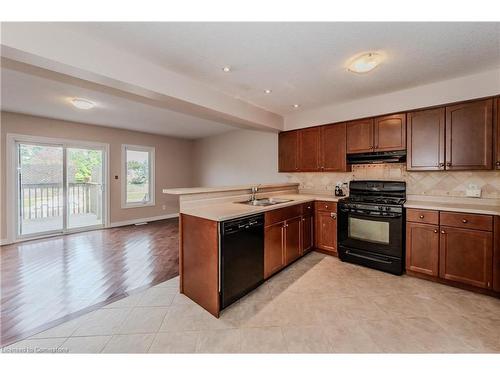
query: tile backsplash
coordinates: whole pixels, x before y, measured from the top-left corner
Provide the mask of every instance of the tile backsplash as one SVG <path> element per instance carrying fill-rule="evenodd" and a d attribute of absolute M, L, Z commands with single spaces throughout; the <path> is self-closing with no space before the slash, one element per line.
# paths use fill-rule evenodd
<path fill-rule="evenodd" d="M 336 183 L 367 179 L 382 180 L 402 180 L 407 182 L 407 194 L 416 195 L 460 197 L 466 197 L 466 190 L 471 184 L 476 185 L 482 190 L 481 198 L 500 199 L 500 171 L 467 171 L 461 172 L 455 171 L 417 172 L 406 172 L 406 164 L 379 164 L 377 165 L 357 165 L 353 167 L 351 172 L 341 173 L 292 173 L 287 175 L 289 182 L 299 182 L 299 190 L 314 192 L 333 193 Z"/>

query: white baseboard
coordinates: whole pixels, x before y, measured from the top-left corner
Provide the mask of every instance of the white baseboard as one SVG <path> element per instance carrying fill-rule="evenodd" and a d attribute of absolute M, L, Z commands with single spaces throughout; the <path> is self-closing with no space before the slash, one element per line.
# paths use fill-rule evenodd
<path fill-rule="evenodd" d="M 130 220 L 110 223 L 109 228 L 117 227 L 131 225 L 140 223 L 149 222 L 168 219 L 177 217 L 180 215 L 177 213 L 173 213 L 175 214 L 170 214 L 152 217 L 146 218 L 141 218 Z"/>
<path fill-rule="evenodd" d="M 5 238 L 4 239 L 0 239 L 0 245 L 6 245 L 12 243 Z"/>

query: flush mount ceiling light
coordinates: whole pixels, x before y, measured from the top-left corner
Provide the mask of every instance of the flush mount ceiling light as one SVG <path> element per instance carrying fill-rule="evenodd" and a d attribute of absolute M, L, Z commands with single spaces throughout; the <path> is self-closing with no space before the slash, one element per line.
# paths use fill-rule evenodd
<path fill-rule="evenodd" d="M 265 89 L 264 92 L 265 94 L 269 94 L 273 91 L 269 89 Z"/>
<path fill-rule="evenodd" d="M 382 55 L 377 53 L 371 52 L 370 53 L 366 53 L 356 57 L 351 60 L 348 65 L 348 70 L 352 72 L 359 73 L 366 73 L 374 69 L 381 63 L 383 59 Z"/>
<path fill-rule="evenodd" d="M 72 100 L 71 98 L 71 102 L 76 108 L 83 109 L 90 109 L 94 107 L 95 105 L 96 104 L 88 100 L 81 98 L 73 98 Z"/>
<path fill-rule="evenodd" d="M 225 66 L 222 68 L 223 72 L 227 73 L 231 71 L 231 67 L 229 66 Z"/>
<path fill-rule="evenodd" d="M 296 109 L 300 107 L 300 104 L 293 104 L 292 107 Z"/>

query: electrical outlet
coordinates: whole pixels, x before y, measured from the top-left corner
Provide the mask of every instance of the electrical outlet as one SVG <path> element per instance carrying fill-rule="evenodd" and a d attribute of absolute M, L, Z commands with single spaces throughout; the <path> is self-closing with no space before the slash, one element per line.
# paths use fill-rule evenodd
<path fill-rule="evenodd" d="M 481 197 L 481 188 L 478 186 L 474 184 L 469 184 L 469 185 L 466 190 L 465 195 L 468 197 L 474 197 L 478 198 Z"/>

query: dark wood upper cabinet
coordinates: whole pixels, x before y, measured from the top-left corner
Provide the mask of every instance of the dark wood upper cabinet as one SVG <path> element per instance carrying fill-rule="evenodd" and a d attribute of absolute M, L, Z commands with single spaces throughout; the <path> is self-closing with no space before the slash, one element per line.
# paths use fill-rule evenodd
<path fill-rule="evenodd" d="M 426 170 L 443 170 L 445 167 L 445 108 L 440 108 L 407 113 L 407 170 L 413 171 Z"/>
<path fill-rule="evenodd" d="M 495 142 L 496 146 L 496 154 L 495 163 L 496 169 L 500 169 L 500 98 L 496 98 L 495 102 L 496 110 L 495 112 L 496 116 L 495 122 L 496 132 L 496 138 Z"/>
<path fill-rule="evenodd" d="M 319 126 L 279 133 L 279 172 L 317 172 L 321 171 L 338 172 L 348 171 L 346 154 L 386 151 L 407 150 L 407 170 L 412 171 L 457 170 L 477 170 L 500 169 L 500 97 L 487 99 L 472 101 L 442 107 L 377 117 L 335 124 Z"/>
<path fill-rule="evenodd" d="M 492 169 L 493 135 L 493 99 L 484 100 L 465 103 L 452 106 L 446 107 L 446 169 L 451 170 L 465 170 Z"/>
<path fill-rule="evenodd" d="M 404 150 L 406 147 L 406 113 L 391 115 L 374 118 L 374 151 L 387 151 Z"/>
<path fill-rule="evenodd" d="M 347 170 L 346 157 L 346 123 L 342 123 L 338 124 L 328 125 L 321 127 L 320 163 L 322 171 L 339 172 L 343 172 Z"/>
<path fill-rule="evenodd" d="M 356 121 L 348 122 L 346 126 L 346 149 L 347 153 L 360 153 L 373 151 L 374 144 L 373 139 L 374 134 L 373 131 L 373 119 L 365 119 Z"/>
<path fill-rule="evenodd" d="M 299 138 L 298 157 L 298 171 L 307 171 L 311 172 L 320 170 L 320 137 L 321 133 L 320 128 L 316 127 L 312 128 L 308 128 L 304 129 L 298 131 Z"/>
<path fill-rule="evenodd" d="M 278 157 L 279 163 L 279 172 L 294 172 L 298 170 L 298 131 L 292 131 L 286 132 L 279 133 L 278 140 L 278 145 L 279 153 Z"/>
<path fill-rule="evenodd" d="M 439 276 L 444 279 L 488 289 L 492 289 L 492 267 L 493 253 L 492 232 L 441 226 L 440 239 L 440 264 Z"/>

